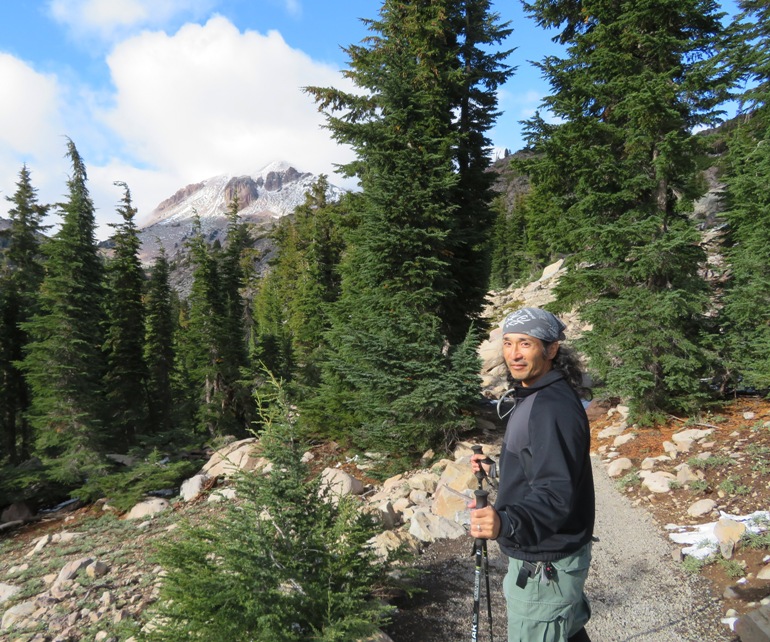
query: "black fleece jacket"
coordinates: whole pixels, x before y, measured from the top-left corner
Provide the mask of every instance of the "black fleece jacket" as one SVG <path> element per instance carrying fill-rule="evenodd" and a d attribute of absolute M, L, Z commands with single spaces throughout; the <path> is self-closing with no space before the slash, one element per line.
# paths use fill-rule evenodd
<path fill-rule="evenodd" d="M 529 387 L 516 387 L 516 405 L 509 418 L 499 463 L 500 481 L 495 507 L 501 519 L 501 531 L 497 540 L 503 552 L 510 557 L 530 561 L 546 561 L 560 559 L 578 550 L 592 538 L 594 524 L 595 502 L 590 456 L 590 430 L 585 410 L 577 394 L 559 371 L 551 370 Z"/>

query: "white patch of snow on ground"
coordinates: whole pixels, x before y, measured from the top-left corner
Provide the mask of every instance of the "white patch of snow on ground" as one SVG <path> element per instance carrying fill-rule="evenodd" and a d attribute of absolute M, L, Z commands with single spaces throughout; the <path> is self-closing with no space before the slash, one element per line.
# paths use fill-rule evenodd
<path fill-rule="evenodd" d="M 682 553 L 700 559 L 704 559 L 719 550 L 719 544 L 714 532 L 717 522 L 712 522 L 704 524 L 687 526 L 671 524 L 665 526 L 666 530 L 678 531 L 669 534 L 670 539 L 679 544 L 690 544 L 682 549 Z M 759 511 L 743 516 L 730 515 L 720 510 L 720 518 L 730 519 L 746 524 L 747 532 L 758 533 L 766 531 L 770 525 L 770 511 Z"/>

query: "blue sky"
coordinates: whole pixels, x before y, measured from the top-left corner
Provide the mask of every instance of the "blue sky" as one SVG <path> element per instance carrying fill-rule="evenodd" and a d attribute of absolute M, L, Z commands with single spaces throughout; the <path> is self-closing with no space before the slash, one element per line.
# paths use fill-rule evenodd
<path fill-rule="evenodd" d="M 108 236 L 122 192 L 113 182 L 128 183 L 141 221 L 157 204 L 183 186 L 220 174 L 250 174 L 276 160 L 288 161 L 301 171 L 328 174 L 332 183 L 352 187 L 334 174 L 334 164 L 350 161 L 352 153 L 331 140 L 311 98 L 300 90 L 306 85 L 349 87 L 339 73 L 349 62 L 341 47 L 359 43 L 368 33 L 359 18 L 376 18 L 381 0 L 18 0 L 3 2 L 0 35 L 0 214 L 5 217 L 9 206 L 4 197 L 13 194 L 21 165 L 27 163 L 41 202 L 61 201 L 70 167 L 64 156 L 67 136 L 73 139 L 86 163 L 91 194 L 96 205 L 100 239 Z M 529 62 L 559 51 L 551 38 L 524 15 L 518 0 L 499 0 L 492 6 L 515 30 L 503 47 L 516 49 L 507 62 L 518 70 L 499 94 L 500 120 L 490 135 L 495 147 L 518 150 L 522 145 L 520 121 L 532 115 L 549 87 Z M 721 3 L 726 11 L 734 11 L 734 0 Z"/>

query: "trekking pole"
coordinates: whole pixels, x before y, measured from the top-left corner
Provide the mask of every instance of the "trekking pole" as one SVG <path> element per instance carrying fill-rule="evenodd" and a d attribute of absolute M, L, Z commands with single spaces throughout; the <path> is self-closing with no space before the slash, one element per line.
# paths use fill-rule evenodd
<path fill-rule="evenodd" d="M 487 601 L 487 610 L 490 633 L 490 640 L 493 640 L 492 622 L 491 599 L 489 572 L 489 564 L 487 544 L 486 539 L 475 539 L 475 547 L 481 541 L 483 568 L 485 578 Z M 478 481 L 477 501 L 476 508 L 482 508 L 487 505 L 487 499 L 488 493 L 483 490 L 483 481 L 486 476 L 488 484 L 491 480 L 486 474 L 483 468 L 474 474 Z M 482 446 L 475 444 L 472 448 L 473 454 L 483 455 Z M 495 462 L 487 456 L 482 462 L 489 465 L 494 465 Z M 483 493 L 483 505 L 479 504 L 479 493 Z M 476 599 L 475 608 L 478 609 L 477 597 Z M 476 553 L 476 547 L 473 552 Z"/>
<path fill-rule="evenodd" d="M 485 464 L 490 466 L 490 474 L 486 473 L 482 466 L 475 474 L 478 481 L 478 486 L 480 490 L 483 485 L 483 480 L 486 478 L 488 485 L 494 488 L 497 488 L 497 482 L 493 480 L 497 477 L 496 470 L 496 462 L 487 455 L 483 460 L 479 460 L 479 464 Z M 483 455 L 482 445 L 472 445 L 472 450 L 474 455 Z"/>
<path fill-rule="evenodd" d="M 491 611 L 491 600 L 489 580 L 489 571 L 486 539 L 480 538 L 475 538 L 474 543 L 475 568 L 474 581 L 474 598 L 473 615 L 471 637 L 472 642 L 478 642 L 480 611 L 481 574 L 484 573 L 486 581 L 487 605 L 488 616 L 489 618 L 490 641 L 493 642 L 492 622 Z M 477 509 L 487 507 L 487 502 L 488 492 L 480 489 L 475 491 Z"/>

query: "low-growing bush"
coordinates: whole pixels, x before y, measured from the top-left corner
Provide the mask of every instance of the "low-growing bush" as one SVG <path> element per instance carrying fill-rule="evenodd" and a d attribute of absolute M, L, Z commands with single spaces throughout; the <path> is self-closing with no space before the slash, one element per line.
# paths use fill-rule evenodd
<path fill-rule="evenodd" d="M 391 609 L 376 597 L 376 590 L 388 581 L 389 562 L 378 558 L 367 543 L 378 531 L 375 520 L 351 498 L 331 496 L 330 492 L 302 461 L 303 448 L 298 441 L 296 428 L 279 388 L 277 399 L 259 406 L 268 409 L 260 437 L 263 453 L 273 464 L 269 474 L 243 473 L 236 478 L 236 500 L 217 518 L 202 527 L 184 526 L 180 537 L 161 545 L 157 557 L 167 573 L 145 639 L 166 642 L 252 640 L 346 642 L 368 638 L 381 626 Z"/>

